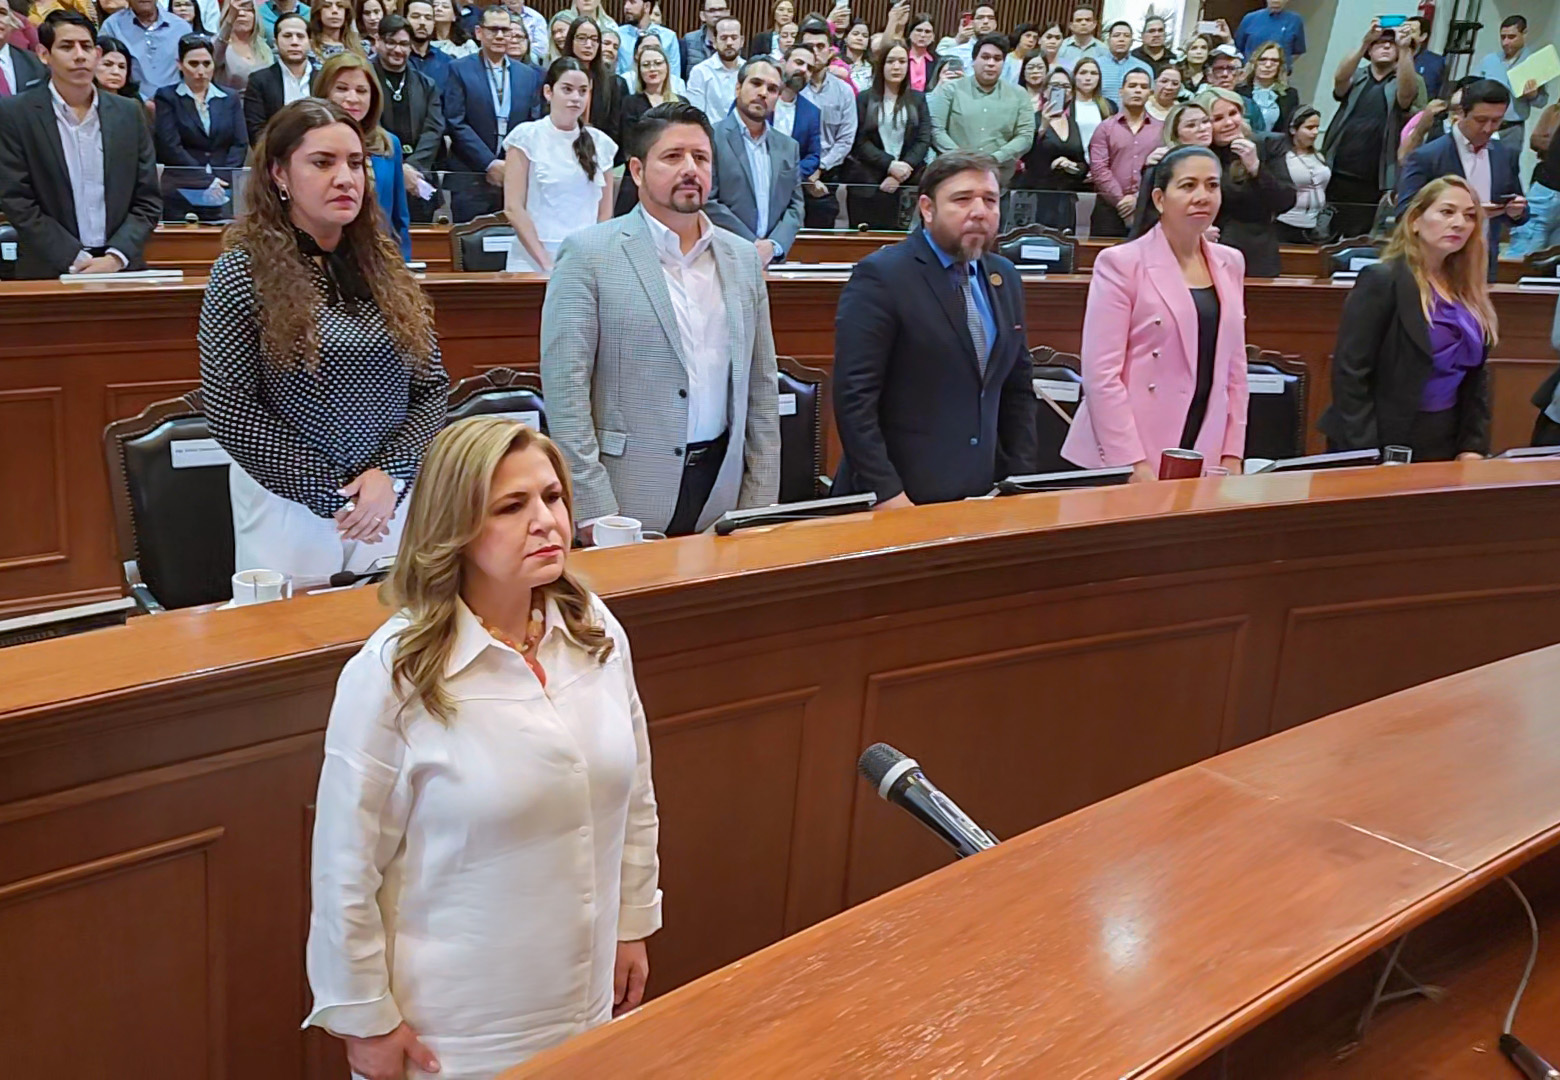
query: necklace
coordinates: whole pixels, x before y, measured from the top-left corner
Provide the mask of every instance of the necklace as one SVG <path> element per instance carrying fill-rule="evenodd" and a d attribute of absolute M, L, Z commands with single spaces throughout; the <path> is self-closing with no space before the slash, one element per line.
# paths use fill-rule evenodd
<path fill-rule="evenodd" d="M 403 70 L 399 84 L 391 87 L 391 97 L 397 102 L 401 102 L 407 79 L 407 73 Z M 384 82 L 386 86 L 390 86 L 389 73 L 385 72 Z"/>
<path fill-rule="evenodd" d="M 494 639 L 511 648 L 523 658 L 542 685 L 546 687 L 546 675 L 535 655 L 545 628 L 545 616 L 542 608 L 533 608 L 530 613 L 523 641 L 517 642 L 512 637 L 483 619 L 479 619 L 483 627 Z"/>

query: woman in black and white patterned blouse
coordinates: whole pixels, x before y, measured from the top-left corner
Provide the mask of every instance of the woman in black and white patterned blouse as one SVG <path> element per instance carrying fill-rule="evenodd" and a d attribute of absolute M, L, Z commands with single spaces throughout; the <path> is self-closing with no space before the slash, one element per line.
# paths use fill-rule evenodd
<path fill-rule="evenodd" d="M 342 570 L 360 570 L 396 550 L 402 520 L 397 510 L 414 482 L 424 451 L 445 421 L 448 385 L 434 332 L 431 306 L 381 223 L 375 199 L 366 195 L 368 161 L 359 127 L 339 106 L 304 98 L 275 114 L 254 152 L 245 213 L 225 233 L 225 250 L 213 266 L 198 326 L 204 398 L 213 435 L 237 463 L 229 469 L 238 569 L 264 568 L 286 572 L 301 584 L 322 581 Z"/>

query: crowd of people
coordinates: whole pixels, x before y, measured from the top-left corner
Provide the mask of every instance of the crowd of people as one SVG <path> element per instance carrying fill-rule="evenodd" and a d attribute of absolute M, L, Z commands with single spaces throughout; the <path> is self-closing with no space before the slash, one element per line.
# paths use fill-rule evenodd
<path fill-rule="evenodd" d="M 546 270 L 561 239 L 590 223 L 632 210 L 637 194 L 623 152 L 646 111 L 679 100 L 700 108 L 717 130 L 717 221 L 782 260 L 800 227 L 910 228 L 915 219 L 913 189 L 929 161 L 956 150 L 990 153 L 1000 164 L 1005 228 L 1031 221 L 1101 237 L 1134 237 L 1154 221 L 1144 171 L 1175 146 L 1205 145 L 1220 159 L 1226 198 L 1212 236 L 1244 253 L 1248 276 L 1277 275 L 1279 245 L 1384 233 L 1421 184 L 1467 151 L 1477 190 L 1502 205 L 1490 248 L 1521 255 L 1560 243 L 1560 188 L 1547 147 L 1560 118 L 1540 85 L 1510 86 L 1506 71 L 1532 54 L 1521 14 L 1502 20 L 1498 49 L 1449 86 L 1444 59 L 1429 49 L 1429 20 L 1416 15 L 1387 30 L 1377 20 L 1331 76 L 1336 113 L 1328 124 L 1288 80 L 1306 45 L 1304 21 L 1281 0 L 1268 0 L 1238 24 L 1200 22 L 1176 49 L 1163 16 L 1101 26 L 1093 6 L 1078 5 L 1066 26 L 1023 23 L 1002 32 L 995 7 L 978 3 L 950 36 L 939 37 L 937 19 L 897 0 L 880 28 L 852 15 L 846 2 L 814 15 L 778 0 L 764 30 L 742 26 L 725 0 L 700 0 L 701 26 L 682 36 L 663 25 L 657 0 L 624 0 L 616 20 L 594 0 L 581 0 L 547 18 L 520 0 L 480 6 L 438 0 L 211 0 L 6 1 L 0 12 L 0 98 L 52 81 L 54 41 L 85 32 L 96 55 L 86 92 L 142 102 L 150 138 L 109 166 L 138 220 L 225 220 L 237 213 L 236 185 L 266 124 L 283 106 L 310 95 L 337 101 L 370 133 L 379 204 L 409 258 L 409 224 L 503 213 L 514 228 L 510 268 Z M 29 220 L 23 180 L 0 167 L 0 201 L 13 221 Z M 1528 140 L 1540 156 L 1531 212 L 1515 164 Z M 76 264 L 36 259 L 24 265 L 53 274 Z M 1469 117 L 1500 109 L 1495 127 Z M 124 266 L 139 262 L 139 251 L 121 251 Z M 22 247 L 39 243 L 23 228 Z"/>

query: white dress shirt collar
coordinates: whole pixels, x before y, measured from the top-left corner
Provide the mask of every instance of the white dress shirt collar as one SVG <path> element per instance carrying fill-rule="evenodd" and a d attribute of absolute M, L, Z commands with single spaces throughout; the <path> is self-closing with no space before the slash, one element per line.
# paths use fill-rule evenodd
<path fill-rule="evenodd" d="M 1492 173 L 1488 143 L 1485 147 L 1475 150 L 1458 125 L 1452 124 L 1452 135 L 1463 170 L 1464 176 L 1482 203 L 1490 203 L 1492 196 Z"/>
<path fill-rule="evenodd" d="M 58 119 L 74 127 L 78 127 L 96 119 L 98 112 L 98 100 L 96 86 L 91 87 L 92 95 L 86 115 L 82 118 L 78 119 L 72 106 L 64 100 L 51 79 L 49 85 L 54 111 Z"/>
<path fill-rule="evenodd" d="M 652 239 L 663 263 L 670 262 L 686 266 L 694 262 L 710 248 L 714 238 L 713 225 L 702 211 L 698 214 L 699 238 L 686 254 L 681 250 L 681 238 L 677 233 L 646 211 L 642 214 L 649 227 Z"/>
<path fill-rule="evenodd" d="M 19 94 L 23 88 L 18 85 L 14 61 L 9 43 L 0 39 L 0 71 L 3 73 L 12 95 Z"/>
<path fill-rule="evenodd" d="M 486 649 L 493 648 L 513 653 L 512 647 L 494 638 L 484 626 L 481 620 L 462 599 L 457 598 L 455 621 L 455 640 L 445 667 L 445 679 L 452 679 L 476 660 Z M 539 656 L 551 639 L 561 636 L 572 640 L 563 623 L 561 613 L 555 601 L 549 598 L 544 607 L 545 628 L 537 650 Z"/>
<path fill-rule="evenodd" d="M 208 87 L 206 93 L 206 100 L 220 99 L 229 96 L 213 81 Z M 186 82 L 181 79 L 177 86 L 175 93 L 195 100 L 195 95 Z"/>

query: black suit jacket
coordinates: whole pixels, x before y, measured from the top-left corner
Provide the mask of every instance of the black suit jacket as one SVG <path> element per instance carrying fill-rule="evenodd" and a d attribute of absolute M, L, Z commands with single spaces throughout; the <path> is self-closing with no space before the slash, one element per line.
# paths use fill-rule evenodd
<path fill-rule="evenodd" d="M 257 144 L 267 122 L 285 103 L 282 71 L 279 61 L 253 72 L 248 79 L 243 98 L 243 111 L 250 145 Z"/>
<path fill-rule="evenodd" d="M 1332 402 L 1317 426 L 1340 449 L 1366 449 L 1409 444 L 1414 418 L 1420 410 L 1424 387 L 1433 369 L 1429 330 L 1413 274 L 1402 261 L 1395 260 L 1365 267 L 1359 274 L 1341 313 L 1332 369 Z M 1458 391 L 1457 405 L 1457 452 L 1488 453 L 1490 444 L 1490 394 L 1487 364 L 1467 373 Z"/>
<path fill-rule="evenodd" d="M 1398 217 L 1403 214 L 1408 204 L 1421 188 L 1431 180 L 1446 175 L 1463 176 L 1463 168 L 1454 137 L 1449 129 L 1446 134 L 1420 146 L 1403 163 L 1396 193 Z M 1520 177 L 1519 150 L 1493 138 L 1488 145 L 1491 177 L 1491 197 L 1498 202 L 1501 198 L 1524 194 Z M 1490 219 L 1494 224 L 1490 233 L 1488 281 L 1495 282 L 1498 268 L 1498 240 L 1506 226 L 1525 223 L 1529 214 L 1514 221 L 1504 214 Z"/>
<path fill-rule="evenodd" d="M 857 96 L 857 127 L 855 141 L 848 159 L 849 182 L 861 184 L 879 184 L 886 178 L 888 168 L 894 160 L 884 149 L 878 123 L 878 115 L 882 100 L 880 95 L 868 89 Z M 914 170 L 909 182 L 917 177 L 931 147 L 932 124 L 925 96 L 919 92 L 906 88 L 904 104 L 906 125 L 900 159 Z"/>
<path fill-rule="evenodd" d="M 405 130 L 394 128 L 388 123 L 390 112 L 388 105 L 390 90 L 383 65 L 376 60 L 375 67 L 385 92 L 387 106 L 382 113 L 381 123 L 403 143 L 405 162 L 418 170 L 425 178 L 429 178 L 435 169 L 442 167 L 446 126 L 442 95 L 432 79 L 408 66 L 404 69 L 405 79 L 404 89 L 411 119 L 410 127 Z"/>
<path fill-rule="evenodd" d="M 208 98 L 210 132 L 202 128 L 194 99 L 177 93 L 177 85 L 160 88 L 155 95 L 155 143 L 158 162 L 166 166 L 226 168 L 242 168 L 247 155 L 249 143 L 242 101 L 230 89 L 220 98 Z"/>
<path fill-rule="evenodd" d="M 48 69 L 34 53 L 20 46 L 12 45 L 10 49 L 16 84 L 10 88 L 13 94 L 18 94 L 42 84 L 49 79 Z"/>
<path fill-rule="evenodd" d="M 83 247 L 77 231 L 76 207 L 48 83 L 0 102 L 0 209 L 17 230 L 19 239 L 17 274 L 23 278 L 52 278 L 68 271 Z M 99 91 L 97 97 L 104 152 L 106 245 L 125 254 L 131 270 L 144 267 L 143 245 L 162 214 L 153 141 L 140 102 Z"/>
<path fill-rule="evenodd" d="M 882 501 L 904 492 L 915 503 L 950 501 L 989 493 L 997 479 L 1034 471 L 1037 454 L 1035 411 L 1021 280 L 1009 260 L 989 254 L 980 261 L 999 330 L 982 377 L 957 289 L 923 233 L 919 229 L 908 238 L 859 261 L 837 304 L 834 406 L 844 454 L 833 487 L 837 495 L 873 490 Z M 991 274 L 999 275 L 1000 285 L 990 285 Z"/>

